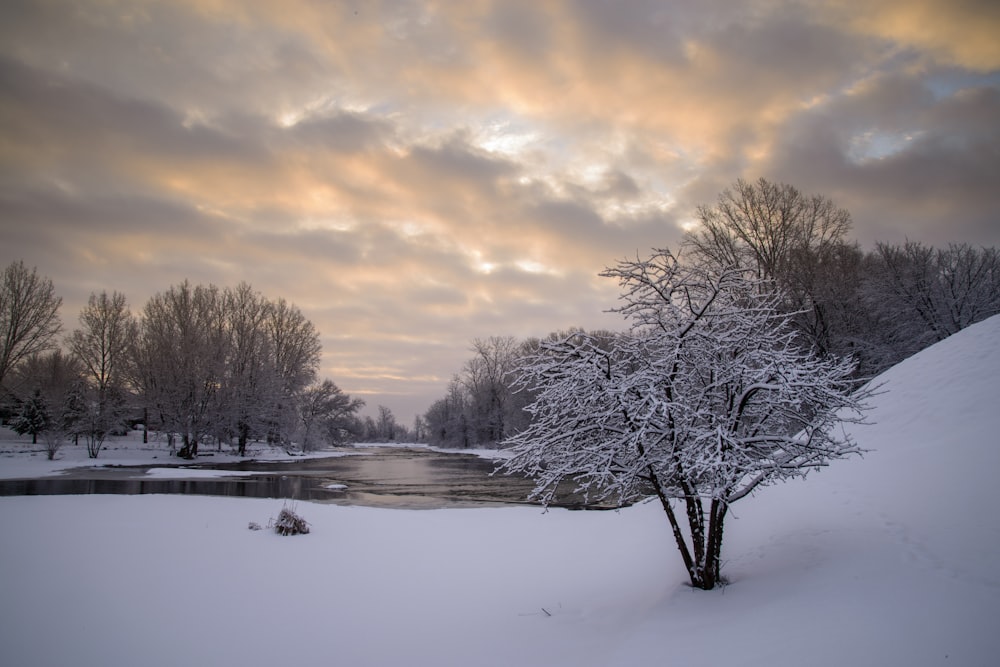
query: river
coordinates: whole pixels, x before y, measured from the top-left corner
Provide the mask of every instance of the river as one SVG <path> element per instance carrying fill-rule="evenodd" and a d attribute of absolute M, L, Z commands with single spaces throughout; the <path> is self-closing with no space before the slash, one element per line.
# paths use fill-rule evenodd
<path fill-rule="evenodd" d="M 174 469 L 168 478 L 150 477 L 148 470 L 169 467 L 162 464 L 152 465 L 70 469 L 56 477 L 0 480 L 0 496 L 21 495 L 106 494 L 186 494 L 286 499 L 339 504 L 408 509 L 497 506 L 515 504 L 537 504 L 526 500 L 534 484 L 522 476 L 492 475 L 496 462 L 471 455 L 401 447 L 380 447 L 360 450 L 351 455 L 326 458 L 308 458 L 279 462 L 248 461 L 222 464 L 201 463 Z M 582 498 L 566 493 L 556 507 L 585 508 Z M 221 477 L 206 477 L 206 471 L 220 471 Z"/>

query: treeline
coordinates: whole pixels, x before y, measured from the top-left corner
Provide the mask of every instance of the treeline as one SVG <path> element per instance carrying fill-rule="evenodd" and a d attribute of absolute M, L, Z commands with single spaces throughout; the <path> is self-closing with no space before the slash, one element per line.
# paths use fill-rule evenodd
<path fill-rule="evenodd" d="M 140 421 L 148 428 L 166 433 L 172 450 L 189 459 L 197 455 L 199 443 L 231 443 L 242 456 L 251 440 L 298 444 L 303 450 L 379 433 L 375 423 L 368 424 L 356 414 L 364 402 L 345 394 L 329 379 L 318 380 L 321 346 L 317 330 L 298 308 L 281 298 L 271 301 L 244 282 L 233 289 L 191 284 L 186 281 L 152 297 L 138 314 L 133 314 L 123 293 L 92 294 L 79 319 L 80 326 L 58 343 L 62 327 L 57 313 L 61 304 L 51 281 L 17 261 L 5 268 L 0 293 L 0 404 L 15 431 L 45 438 L 51 456 L 63 439 L 85 439 L 90 457 L 97 457 L 106 437 Z"/>
<path fill-rule="evenodd" d="M 957 243 L 937 248 L 909 240 L 901 245 L 881 243 L 866 251 L 848 237 L 851 226 L 850 213 L 823 196 L 803 194 L 792 186 L 761 180 L 754 182 L 740 180 L 720 195 L 715 205 L 698 208 L 698 226 L 684 237 L 679 254 L 686 263 L 704 266 L 718 273 L 730 266 L 749 270 L 781 293 L 783 313 L 791 313 L 801 342 L 820 355 L 851 356 L 855 361 L 858 382 L 875 375 L 924 348 L 972 324 L 1000 312 L 1000 251 Z M 431 444 L 457 448 L 492 446 L 528 427 L 529 417 L 523 409 L 534 397 L 512 391 L 520 362 L 538 347 L 538 341 L 495 337 L 473 341 L 473 356 L 454 377 L 445 396 L 433 403 L 422 419 L 422 429 Z M 560 340 L 573 332 L 551 333 L 552 340 Z"/>

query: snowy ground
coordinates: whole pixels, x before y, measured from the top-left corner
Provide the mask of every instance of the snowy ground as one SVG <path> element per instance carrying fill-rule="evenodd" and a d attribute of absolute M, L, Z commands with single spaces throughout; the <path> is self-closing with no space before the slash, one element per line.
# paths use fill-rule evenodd
<path fill-rule="evenodd" d="M 351 448 L 339 448 L 305 453 L 288 451 L 284 448 L 263 443 L 248 444 L 248 458 L 238 456 L 233 448 L 226 446 L 220 449 L 212 446 L 201 446 L 201 453 L 195 460 L 189 461 L 172 456 L 165 437 L 155 433 L 143 444 L 141 431 L 133 431 L 126 436 L 110 436 L 95 459 L 89 458 L 83 441 L 76 445 L 66 444 L 56 454 L 54 460 L 48 460 L 43 442 L 32 445 L 30 436 L 19 436 L 7 427 L 0 427 L 0 479 L 29 478 L 56 475 L 68 469 L 90 467 L 95 468 L 119 466 L 158 465 L 183 467 L 241 461 L 251 458 L 262 461 L 281 461 L 305 458 L 345 456 L 354 453 Z"/>
<path fill-rule="evenodd" d="M 458 453 L 494 459 L 510 456 L 508 452 L 488 449 L 474 449 L 452 450 L 415 443 L 361 443 L 309 452 L 291 452 L 282 447 L 255 442 L 248 444 L 248 457 L 239 457 L 229 445 L 219 449 L 212 446 L 201 447 L 201 452 L 195 460 L 187 461 L 172 455 L 164 437 L 156 433 L 143 444 L 141 431 L 134 431 L 125 436 L 109 438 L 96 459 L 89 458 L 83 441 L 76 445 L 65 444 L 56 454 L 54 460 L 48 460 L 44 443 L 31 444 L 31 436 L 19 436 L 7 427 L 0 427 L 0 479 L 27 479 L 57 475 L 69 469 L 126 466 L 144 466 L 161 464 L 170 468 L 151 470 L 149 476 L 198 477 L 225 476 L 225 472 L 192 469 L 200 464 L 216 464 L 245 461 L 249 458 L 260 461 L 280 461 L 347 456 L 382 447 L 403 447 L 449 453 Z"/>
<path fill-rule="evenodd" d="M 0 498 L 0 665 L 269 665 L 289 663 L 335 665 L 768 665 L 995 665 L 1000 657 L 999 487 L 994 478 L 1000 466 L 1000 316 L 976 325 L 889 371 L 870 417 L 876 424 L 854 428 L 866 458 L 840 462 L 806 480 L 771 488 L 739 503 L 727 527 L 724 570 L 733 584 L 710 593 L 689 589 L 661 512 L 651 503 L 615 513 L 518 508 L 405 511 L 299 503 L 297 509 L 313 526 L 310 535 L 285 538 L 247 530 L 248 521 L 264 524 L 282 508 L 279 501 L 175 496 L 84 496 Z M 21 465 L 9 454 L 0 465 Z"/>

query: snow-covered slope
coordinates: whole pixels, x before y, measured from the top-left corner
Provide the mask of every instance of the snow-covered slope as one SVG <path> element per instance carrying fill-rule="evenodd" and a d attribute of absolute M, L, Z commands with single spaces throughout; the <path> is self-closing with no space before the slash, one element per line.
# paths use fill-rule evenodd
<path fill-rule="evenodd" d="M 882 392 L 870 401 L 869 425 L 851 427 L 861 446 L 869 450 L 862 459 L 838 462 L 804 480 L 766 489 L 735 507 L 725 542 L 726 572 L 735 583 L 717 597 L 679 588 L 656 609 L 624 655 L 638 657 L 659 640 L 676 646 L 669 652 L 683 665 L 821 664 L 826 665 L 995 665 L 1000 659 L 1000 463 L 1000 315 L 973 326 L 899 364 L 876 379 Z M 695 642 L 691 634 L 706 632 Z"/>
<path fill-rule="evenodd" d="M 763 490 L 735 506 L 722 549 L 731 586 L 707 593 L 688 588 L 663 515 L 652 502 L 617 513 L 539 512 L 532 508 L 406 511 L 299 504 L 314 531 L 306 537 L 285 538 L 246 530 L 248 520 L 264 522 L 281 508 L 278 501 L 174 497 L 108 497 L 0 498 L 0 664 L 148 665 L 301 663 L 367 665 L 763 665 L 995 665 L 1000 657 L 1000 518 L 1000 378 L 1000 317 L 994 317 L 920 353 L 883 375 L 866 426 L 852 427 L 866 457 L 839 462 L 805 480 Z"/>

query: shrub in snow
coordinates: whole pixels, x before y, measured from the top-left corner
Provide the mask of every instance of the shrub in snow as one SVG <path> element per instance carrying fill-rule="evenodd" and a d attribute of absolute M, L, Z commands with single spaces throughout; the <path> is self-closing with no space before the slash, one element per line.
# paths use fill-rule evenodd
<path fill-rule="evenodd" d="M 308 524 L 304 519 L 286 506 L 280 512 L 277 520 L 271 520 L 276 533 L 284 536 L 302 534 L 306 534 L 310 533 Z"/>
<path fill-rule="evenodd" d="M 250 521 L 248 526 L 249 530 L 258 531 L 262 529 L 261 525 L 256 522 L 252 521 Z"/>
<path fill-rule="evenodd" d="M 48 460 L 54 460 L 55 454 L 57 453 L 64 443 L 64 435 L 61 431 L 49 429 L 51 430 L 46 430 L 41 433 L 47 454 Z"/>

